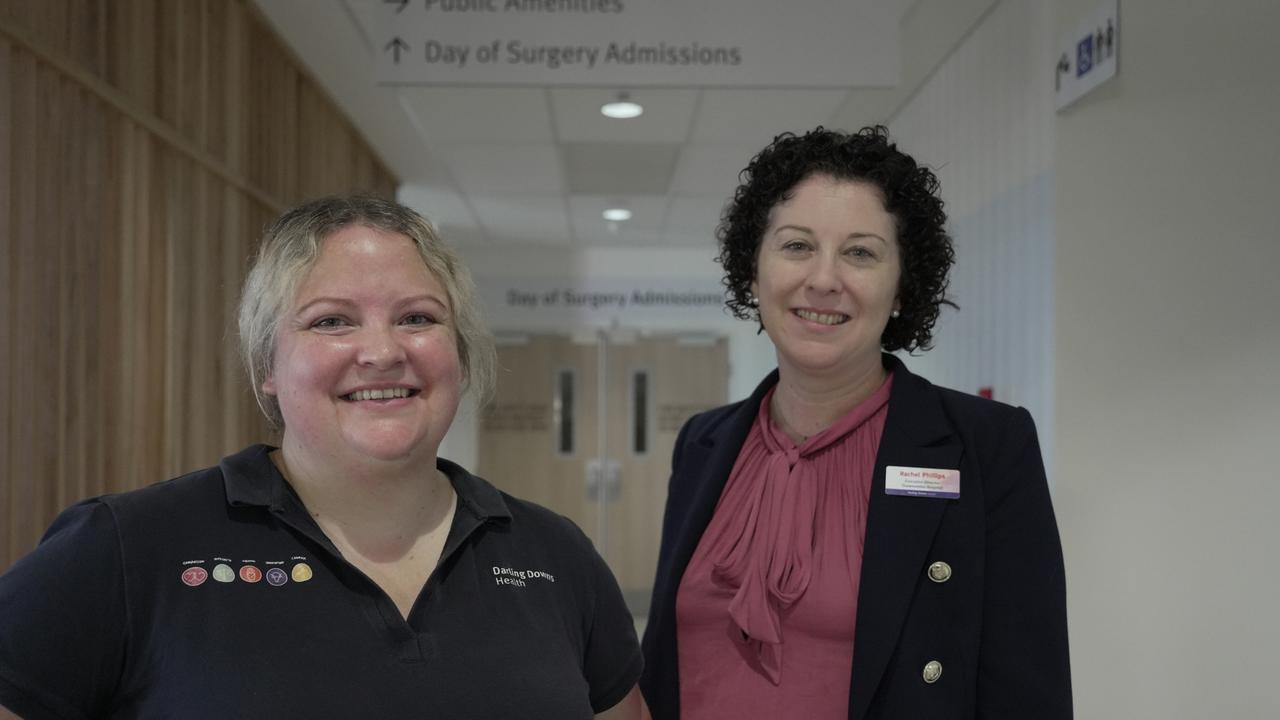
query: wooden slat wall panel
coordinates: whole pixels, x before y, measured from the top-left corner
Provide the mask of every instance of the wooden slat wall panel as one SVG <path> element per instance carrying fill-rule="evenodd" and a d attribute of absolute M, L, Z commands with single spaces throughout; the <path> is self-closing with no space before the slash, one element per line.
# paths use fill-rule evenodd
<path fill-rule="evenodd" d="M 210 115 L 221 120 L 223 132 L 216 156 L 224 160 L 234 171 L 247 176 L 249 152 L 248 138 L 251 134 L 250 120 L 252 113 L 251 79 L 255 70 L 250 62 L 249 48 L 250 22 L 249 13 L 238 3 L 219 3 L 218 10 L 221 15 L 220 29 L 224 78 L 222 78 L 221 111 Z"/>
<path fill-rule="evenodd" d="M 56 87 L 55 91 L 47 94 L 48 102 L 43 132 L 52 132 L 60 141 L 53 158 L 41 153 L 41 200 L 40 217 L 53 219 L 46 227 L 57 253 L 54 281 L 57 292 L 55 326 L 51 327 L 45 342 L 56 355 L 53 367 L 59 373 L 54 385 L 42 391 L 48 399 L 55 401 L 57 423 L 55 457 L 57 464 L 57 482 L 47 484 L 54 492 L 51 505 L 58 507 L 79 496 L 75 468 L 82 453 L 74 451 L 84 445 L 78 418 L 81 393 L 82 361 L 77 357 L 84 330 L 79 322 L 78 311 L 88 304 L 82 295 L 85 266 L 79 256 L 75 234 L 73 205 L 81 196 L 76 179 L 83 176 L 84 134 L 81 126 L 84 98 L 77 88 L 51 69 L 45 69 L 46 75 L 42 80 Z"/>
<path fill-rule="evenodd" d="M 199 44 L 199 34 L 198 25 L 192 28 L 185 27 L 184 22 L 189 4 L 185 2 L 161 2 L 156 8 L 155 18 L 157 63 L 156 68 L 156 112 L 158 117 L 174 127 L 181 127 L 183 68 L 184 53 L 183 49 L 186 44 Z M 188 30 L 194 31 L 191 39 L 185 36 Z"/>
<path fill-rule="evenodd" d="M 242 0 L 0 0 L 0 317 L 7 321 L 0 357 L 0 571 L 32 548 L 57 511 L 83 497 L 136 488 L 208 464 L 250 442 L 271 439 L 244 380 L 234 345 L 234 308 L 252 249 L 266 224 L 285 207 L 313 195 L 358 189 L 393 194 L 396 180 Z"/>
<path fill-rule="evenodd" d="M 12 45 L 0 36 L 0 317 L 12 322 L 14 315 L 16 275 L 13 271 L 16 246 L 12 239 L 14 234 L 10 201 L 13 184 L 13 173 L 4 169 L 13 167 L 11 151 L 15 135 L 11 101 L 14 95 L 12 80 L 14 74 Z M 11 332 L 0 333 L 0 436 L 0 474 L 11 477 L 15 446 L 11 431 L 12 387 L 15 376 L 13 365 L 16 353 L 16 339 Z M 0 529 L 0 564 L 17 553 L 16 533 L 11 521 Z M 8 521 L 14 513 L 12 497 L 16 483 L 0 481 L 0 522 Z"/>
<path fill-rule="evenodd" d="M 108 211 L 108 180 L 113 171 L 110 155 L 110 117 L 103 105 L 84 89 L 69 84 L 66 90 L 74 95 L 76 106 L 73 115 L 76 126 L 69 129 L 67 141 L 77 165 L 70 170 L 65 196 L 69 201 L 65 216 L 72 221 L 65 242 L 71 251 L 61 277 L 70 280 L 69 312 L 64 314 L 75 331 L 63 334 L 72 348 L 69 367 L 63 369 L 69 383 L 64 421 L 70 421 L 63 472 L 64 484 L 74 498 L 102 493 L 104 473 L 102 465 L 107 446 L 102 429 L 111 426 L 106 394 L 116 387 L 111 377 L 102 374 L 108 357 L 118 356 L 117 333 L 119 318 L 105 319 L 97 314 L 108 305 L 99 299 L 115 296 L 107 290 L 118 269 L 114 253 L 103 241 L 108 235 L 103 228 L 112 227 L 118 214 Z"/>
<path fill-rule="evenodd" d="M 152 206 L 159 209 L 157 221 L 165 223 L 159 234 L 164 239 L 164 248 L 158 253 L 164 264 L 156 263 L 165 282 L 161 289 L 165 293 L 159 305 L 165 312 L 161 322 L 165 338 L 179 338 L 186 331 L 196 338 L 200 336 L 196 329 L 182 327 L 181 322 L 190 316 L 190 306 L 200 300 L 192 297 L 192 276 L 199 270 L 190 266 L 190 257 L 184 252 L 193 242 L 191 227 L 199 197 L 192 194 L 193 174 L 183 159 L 169 153 L 159 152 L 154 169 L 154 177 L 169 178 L 168 183 L 155 189 L 159 196 L 152 199 Z M 164 370 L 158 374 L 164 380 L 162 414 L 164 428 L 171 438 L 160 447 L 163 454 L 162 470 L 179 465 L 190 444 L 183 438 L 185 391 L 189 387 L 188 364 L 193 349 L 190 343 L 166 342 L 159 345 L 165 352 L 160 361 Z M 186 213 L 169 212 L 176 205 L 180 205 L 188 198 L 192 200 Z"/>
<path fill-rule="evenodd" d="M 67 34 L 67 46 L 61 49 L 80 66 L 97 77 L 103 77 L 106 69 L 106 5 L 114 0 L 98 0 L 87 2 L 65 2 L 67 9 L 65 17 L 60 23 Z"/>
<path fill-rule="evenodd" d="M 96 445 L 90 479 L 86 484 L 86 496 L 107 492 L 120 484 L 124 467 L 120 433 L 121 421 L 120 411 L 126 390 L 121 383 L 122 368 L 127 362 L 124 356 L 125 320 L 120 301 L 124 275 L 119 230 L 124 224 L 125 212 L 119 201 L 127 160 L 125 138 L 134 123 L 104 107 L 102 111 L 105 130 L 103 139 L 106 170 L 94 210 L 98 226 L 97 230 L 102 248 L 98 256 L 99 304 L 91 313 L 102 330 L 93 349 L 98 353 L 93 373 L 98 385 L 94 397 L 93 419 Z"/>
<path fill-rule="evenodd" d="M 212 2 L 204 5 L 204 23 L 208 35 L 209 71 L 205 80 L 207 97 L 211 106 L 218 108 L 218 112 L 208 112 L 204 149 L 236 170 L 244 167 L 232 155 L 232 129 L 244 122 L 238 111 L 243 104 L 235 92 L 245 87 L 243 71 L 247 65 L 242 56 L 241 48 L 233 36 L 231 10 L 235 9 L 235 4 Z M 215 47 L 223 52 L 217 53 Z"/>
<path fill-rule="evenodd" d="M 149 115 L 156 115 L 156 74 L 159 63 L 157 47 L 164 30 L 159 27 L 155 0 L 130 0 L 119 2 L 112 0 L 107 3 L 106 80 L 132 100 L 135 106 Z"/>
<path fill-rule="evenodd" d="M 349 183 L 352 179 L 349 165 L 351 134 L 345 122 L 332 114 L 323 112 L 326 101 L 317 89 L 304 87 L 300 91 L 299 109 L 300 149 L 298 160 L 300 179 L 304 193 L 310 197 L 334 192 L 336 183 Z"/>
<path fill-rule="evenodd" d="M 46 354 L 51 341 L 40 321 L 56 303 L 49 293 L 48 275 L 55 275 L 56 252 L 42 251 L 42 229 L 37 226 L 36 212 L 39 165 L 36 149 L 39 106 L 37 87 L 38 64 L 28 53 L 14 52 L 11 63 L 12 102 L 12 154 L 10 159 L 11 201 L 9 216 L 13 247 L 13 273 L 9 352 L 12 356 L 10 405 L 11 441 L 7 478 L 12 483 L 10 515 L 11 551 L 19 551 L 39 533 L 41 519 L 49 516 L 51 511 L 38 491 L 55 479 L 56 474 L 46 442 L 56 431 L 56 414 L 38 386 L 54 389 L 45 371 L 52 364 Z"/>
<path fill-rule="evenodd" d="M 189 139 L 198 147 L 207 149 L 206 121 L 209 108 L 207 101 L 210 60 L 209 55 L 209 28 L 205 2 L 189 2 L 177 5 L 182 11 L 182 43 L 178 56 L 179 70 L 176 74 L 179 78 L 177 111 L 178 117 L 176 124 L 181 134 Z"/>
<path fill-rule="evenodd" d="M 253 71 L 250 82 L 251 94 L 248 106 L 256 113 L 274 119 L 274 122 L 257 123 L 248 141 L 250 157 L 249 176 L 254 183 L 273 195 L 286 197 L 295 190 L 297 174 L 296 157 L 299 151 L 298 125 L 299 121 L 298 89 L 301 82 L 298 71 L 289 64 L 286 55 L 265 28 L 253 27 L 249 36 L 250 60 Z M 305 152 L 323 152 L 322 147 L 308 147 Z"/>

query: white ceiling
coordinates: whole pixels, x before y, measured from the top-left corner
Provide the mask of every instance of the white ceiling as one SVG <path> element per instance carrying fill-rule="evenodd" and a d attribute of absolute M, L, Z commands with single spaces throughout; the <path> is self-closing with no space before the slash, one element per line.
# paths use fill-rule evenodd
<path fill-rule="evenodd" d="M 720 211 L 747 161 L 779 131 L 802 131 L 818 125 L 848 129 L 888 120 L 967 31 L 992 0 L 887 0 L 901 16 L 902 83 L 896 88 L 802 89 L 630 89 L 631 97 L 645 106 L 644 115 L 627 121 L 603 118 L 598 107 L 615 98 L 618 88 L 381 87 L 375 84 L 375 55 L 346 0 L 254 0 L 260 10 L 403 183 L 400 199 L 426 214 L 451 242 L 496 247 L 710 247 Z M 600 218 L 604 207 L 621 205 L 633 211 L 632 220 L 612 224 Z"/>

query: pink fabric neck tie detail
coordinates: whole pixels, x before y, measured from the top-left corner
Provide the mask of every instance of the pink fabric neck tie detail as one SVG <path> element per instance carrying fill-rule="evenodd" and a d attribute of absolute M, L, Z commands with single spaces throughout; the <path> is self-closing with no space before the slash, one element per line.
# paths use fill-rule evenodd
<path fill-rule="evenodd" d="M 847 437 L 887 402 L 891 383 L 887 381 L 878 391 L 833 425 L 797 447 L 770 419 L 769 410 L 773 389 L 764 398 L 756 422 L 765 450 L 763 478 L 757 479 L 749 492 L 737 493 L 735 501 L 718 507 L 716 512 L 744 519 L 741 523 L 731 523 L 721 535 L 713 539 L 710 555 L 714 560 L 713 578 L 738 588 L 729 605 L 729 615 L 746 643 L 754 650 L 767 677 L 776 685 L 781 682 L 782 636 L 780 613 L 802 597 L 811 579 L 815 541 L 818 494 L 818 477 L 812 457 Z"/>

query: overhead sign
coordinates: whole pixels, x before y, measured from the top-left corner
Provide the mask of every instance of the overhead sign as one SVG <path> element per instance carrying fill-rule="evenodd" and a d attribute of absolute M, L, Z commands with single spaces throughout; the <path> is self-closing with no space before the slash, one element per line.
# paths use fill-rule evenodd
<path fill-rule="evenodd" d="M 898 4 L 879 0 L 535 0 L 348 0 L 368 35 L 377 56 L 378 81 L 383 84 L 444 85 L 663 87 L 867 87 L 896 85 L 899 75 Z"/>
<path fill-rule="evenodd" d="M 1074 32 L 1064 36 L 1060 46 L 1055 71 L 1055 86 L 1057 109 L 1062 110 L 1116 74 L 1119 45 L 1118 0 L 1105 0 L 1097 8 L 1080 22 Z"/>
<path fill-rule="evenodd" d="M 637 327 L 699 323 L 712 325 L 726 322 L 729 317 L 724 307 L 724 288 L 715 277 L 629 278 L 594 276 L 574 278 L 518 278 L 484 277 L 478 285 L 488 319 L 494 326 L 507 329 L 516 328 L 608 326 L 617 323 Z"/>

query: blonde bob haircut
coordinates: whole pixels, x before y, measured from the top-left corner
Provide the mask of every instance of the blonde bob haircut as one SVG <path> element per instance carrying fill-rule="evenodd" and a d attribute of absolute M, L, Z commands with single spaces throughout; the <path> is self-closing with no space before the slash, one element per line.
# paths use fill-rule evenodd
<path fill-rule="evenodd" d="M 276 429 L 283 428 L 284 423 L 277 400 L 262 390 L 262 383 L 272 370 L 278 329 L 301 283 L 317 260 L 322 242 L 337 231 L 354 224 L 404 236 L 413 242 L 425 265 L 446 290 L 465 387 L 479 407 L 484 405 L 491 395 L 495 375 L 496 357 L 493 339 L 482 320 L 476 300 L 474 281 L 456 253 L 441 240 L 427 220 L 416 212 L 395 202 L 370 195 L 321 197 L 286 212 L 266 230 L 244 285 L 238 309 L 239 350 L 255 397 L 263 413 Z"/>

